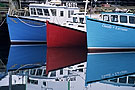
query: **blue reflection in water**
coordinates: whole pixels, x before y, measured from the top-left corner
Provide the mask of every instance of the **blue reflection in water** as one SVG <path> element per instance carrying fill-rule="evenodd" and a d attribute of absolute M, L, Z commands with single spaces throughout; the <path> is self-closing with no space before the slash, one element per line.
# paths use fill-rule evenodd
<path fill-rule="evenodd" d="M 95 54 L 89 53 L 87 57 L 87 65 L 86 78 L 86 82 L 87 84 L 90 83 L 98 81 L 107 79 L 111 78 L 118 77 L 131 74 L 135 73 L 135 68 L 134 70 L 135 62 L 135 52 L 122 52 L 124 53 L 120 52 L 122 53 L 105 53 Z"/>
<path fill-rule="evenodd" d="M 41 66 L 46 64 L 46 54 L 47 46 L 45 45 L 35 45 L 31 46 L 33 45 L 30 46 L 26 45 L 26 46 L 24 45 L 20 46 L 14 45 L 16 46 L 12 45 L 10 48 L 7 67 L 8 72 L 10 70 L 23 69 L 28 68 L 32 68 L 36 66 L 37 68 L 37 66 Z"/>

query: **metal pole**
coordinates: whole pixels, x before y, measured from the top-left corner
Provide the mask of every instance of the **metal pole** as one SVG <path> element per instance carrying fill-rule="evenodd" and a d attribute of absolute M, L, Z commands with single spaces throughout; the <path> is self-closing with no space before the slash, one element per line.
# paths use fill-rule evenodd
<path fill-rule="evenodd" d="M 9 72 L 9 90 L 12 90 L 12 72 L 13 71 Z"/>

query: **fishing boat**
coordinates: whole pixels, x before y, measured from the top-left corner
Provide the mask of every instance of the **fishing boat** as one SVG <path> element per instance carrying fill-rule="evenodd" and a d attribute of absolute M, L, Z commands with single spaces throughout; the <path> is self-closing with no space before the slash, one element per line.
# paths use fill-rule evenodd
<path fill-rule="evenodd" d="M 68 21 L 71 21 L 71 15 L 75 14 L 74 13 L 79 11 L 79 9 L 75 3 L 70 4 L 66 3 L 66 5 L 62 5 L 62 2 L 61 4 L 60 0 L 55 1 L 53 0 L 49 2 L 46 0 L 46 3 L 36 4 L 29 4 L 29 9 L 26 8 L 22 10 L 23 9 L 16 9 L 13 7 L 10 8 L 8 13 L 7 16 L 7 20 L 9 32 L 11 43 L 42 43 L 46 43 L 46 20 L 50 21 L 51 22 L 55 22 L 57 24 L 65 24 L 67 20 Z"/>
<path fill-rule="evenodd" d="M 86 36 L 85 21 L 85 17 L 84 12 L 79 12 L 81 13 L 77 13 L 73 15 L 72 16 L 72 20 L 73 18 L 72 22 L 67 22 L 66 25 L 62 25 L 54 23 L 47 22 L 47 47 L 86 47 L 87 43 L 86 38 L 87 40 Z"/>
<path fill-rule="evenodd" d="M 100 19 L 95 19 L 88 17 L 87 17 L 86 21 L 87 37 L 87 45 L 88 49 L 119 49 L 131 49 L 135 48 L 135 42 L 134 38 L 135 28 L 135 14 L 131 13 L 117 13 L 114 12 L 110 13 L 103 13 L 100 15 Z"/>
<path fill-rule="evenodd" d="M 88 2 L 90 1 L 86 0 L 85 3 L 86 1 L 85 7 L 85 11 L 83 12 L 79 11 L 81 12 L 73 13 L 75 14 L 71 15 L 72 19 L 73 20 L 69 22 L 68 20 L 66 23 L 67 24 L 62 25 L 54 23 L 47 22 L 47 47 L 87 47 L 87 43 L 86 30 L 86 21 L 85 17 L 87 16 L 91 16 L 86 12 Z M 92 14 L 91 17 L 93 18 L 97 18 L 99 14 Z"/>

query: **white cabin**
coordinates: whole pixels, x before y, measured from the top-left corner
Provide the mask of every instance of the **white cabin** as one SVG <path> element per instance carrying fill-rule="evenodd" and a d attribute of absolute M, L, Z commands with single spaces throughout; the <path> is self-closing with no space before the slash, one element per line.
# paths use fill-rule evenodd
<path fill-rule="evenodd" d="M 135 27 L 135 14 L 131 13 L 102 13 L 101 16 L 102 19 L 101 20 L 114 23 L 119 24 L 126 25 L 127 26 L 131 26 Z"/>

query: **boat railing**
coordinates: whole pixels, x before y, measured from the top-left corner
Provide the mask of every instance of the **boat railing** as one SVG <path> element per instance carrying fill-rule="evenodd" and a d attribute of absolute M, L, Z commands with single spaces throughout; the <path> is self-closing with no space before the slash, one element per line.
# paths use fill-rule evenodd
<path fill-rule="evenodd" d="M 8 15 L 15 16 L 13 15 L 22 16 L 30 16 L 29 12 L 26 8 L 24 9 L 12 10 L 12 12 Z"/>

